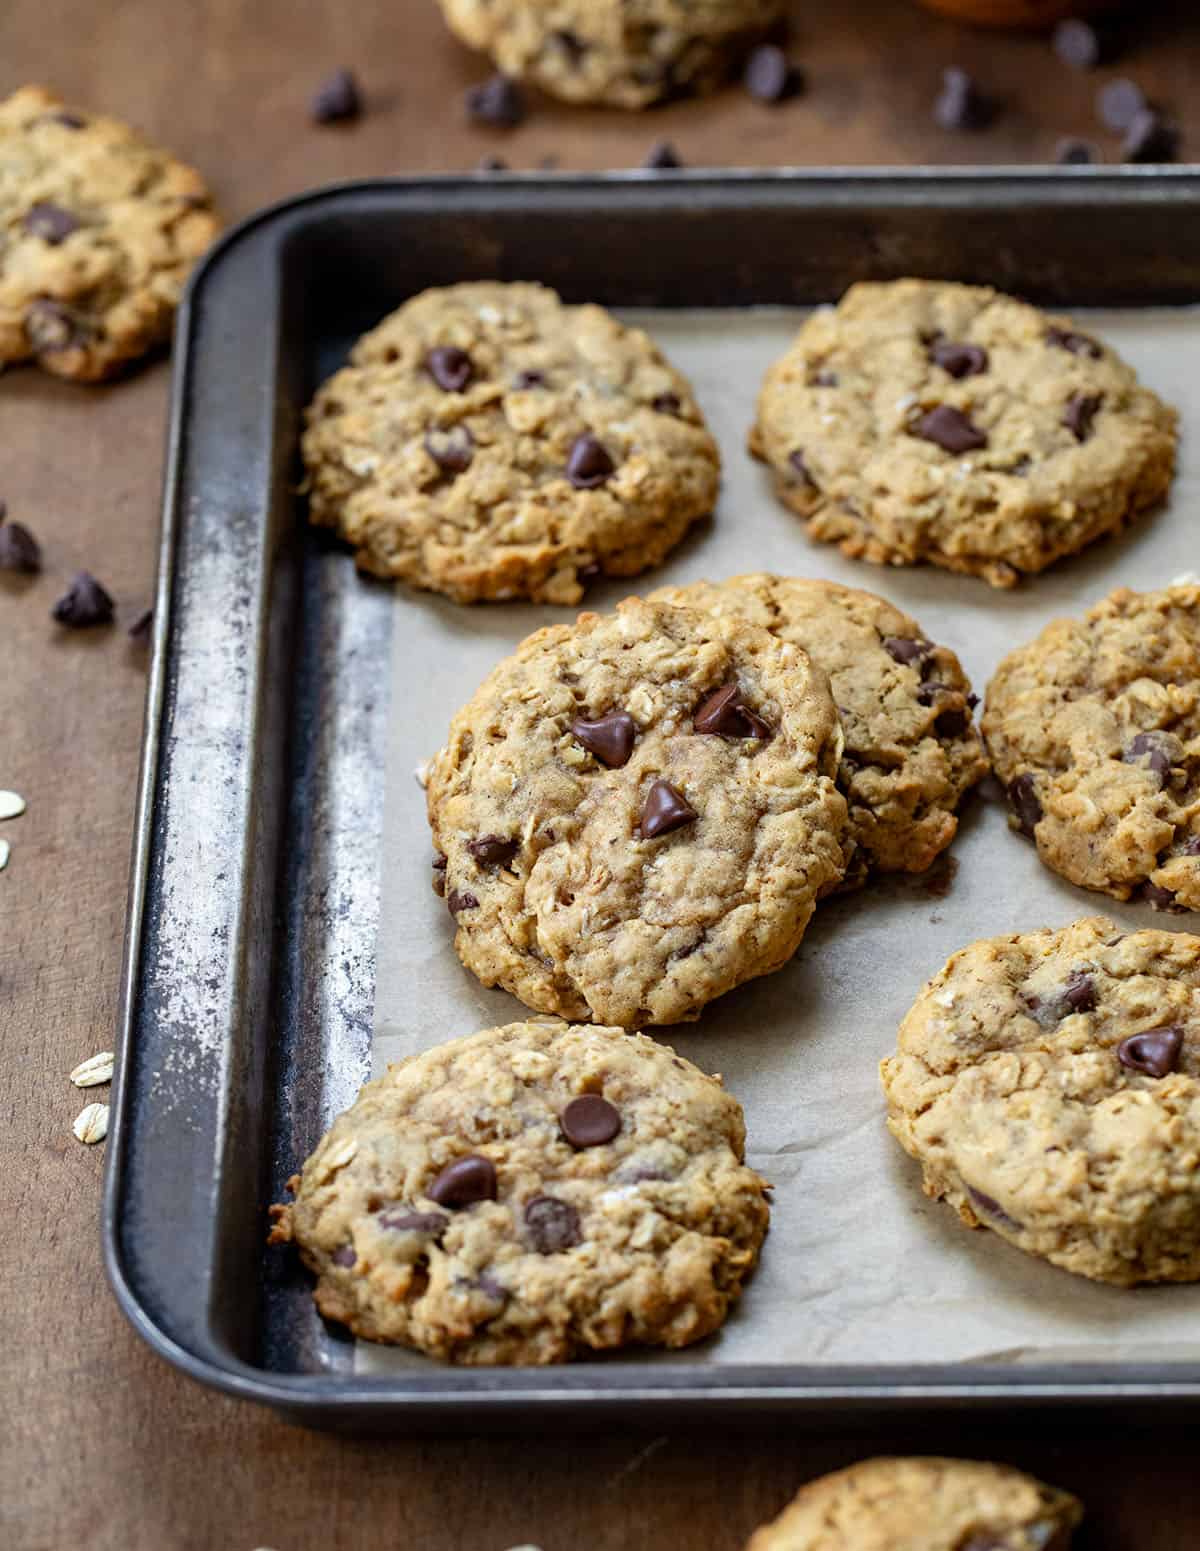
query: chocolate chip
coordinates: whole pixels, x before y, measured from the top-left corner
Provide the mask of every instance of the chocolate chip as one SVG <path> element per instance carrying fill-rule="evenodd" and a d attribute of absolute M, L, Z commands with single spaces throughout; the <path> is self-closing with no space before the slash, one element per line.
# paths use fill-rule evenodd
<path fill-rule="evenodd" d="M 592 561 L 578 568 L 576 574 L 578 582 L 583 586 L 587 586 L 599 579 L 603 573 L 601 565 L 597 561 Z"/>
<path fill-rule="evenodd" d="M 1047 329 L 1045 340 L 1051 346 L 1065 350 L 1070 353 L 1095 359 L 1102 358 L 1103 350 L 1099 343 L 1090 337 L 1078 332 L 1052 326 Z"/>
<path fill-rule="evenodd" d="M 1092 435 L 1094 420 L 1103 402 L 1103 395 L 1074 394 L 1068 401 L 1062 419 L 1063 426 L 1072 432 L 1077 442 L 1086 443 Z"/>
<path fill-rule="evenodd" d="M 113 620 L 114 606 L 112 598 L 100 583 L 88 572 L 80 571 L 73 579 L 67 591 L 54 605 L 50 614 L 57 623 L 73 628 L 82 628 L 109 623 Z"/>
<path fill-rule="evenodd" d="M 442 1213 L 424 1212 L 392 1211 L 381 1213 L 377 1220 L 380 1226 L 390 1231 L 405 1232 L 410 1231 L 437 1237 L 444 1233 L 450 1222 L 449 1217 Z"/>
<path fill-rule="evenodd" d="M 1076 970 L 1071 973 L 1062 994 L 1062 1000 L 1070 1013 L 1082 1013 L 1094 1010 L 1097 1003 L 1097 993 L 1093 977 L 1084 971 Z M 1064 1011 L 1063 1016 L 1069 1015 Z"/>
<path fill-rule="evenodd" d="M 451 915 L 455 917 L 460 913 L 467 910 L 478 908 L 479 902 L 476 896 L 469 892 L 455 889 L 451 891 L 446 900 L 447 907 Z"/>
<path fill-rule="evenodd" d="M 615 470 L 615 465 L 605 446 L 590 432 L 584 432 L 575 438 L 568 455 L 566 470 L 569 481 L 576 489 L 595 489 L 606 483 Z"/>
<path fill-rule="evenodd" d="M 426 366 L 437 385 L 447 392 L 462 392 L 472 380 L 474 372 L 473 363 L 467 352 L 455 346 L 438 346 L 430 350 L 426 359 Z"/>
<path fill-rule="evenodd" d="M 988 445 L 988 435 L 978 429 L 965 414 L 952 406 L 943 404 L 937 406 L 920 417 L 916 422 L 913 429 L 916 436 L 931 442 L 953 455 L 984 448 Z"/>
<path fill-rule="evenodd" d="M 559 1118 L 562 1133 L 571 1146 L 580 1150 L 604 1144 L 612 1140 L 621 1130 L 621 1115 L 617 1108 L 598 1094 L 585 1094 L 570 1101 L 562 1111 Z"/>
<path fill-rule="evenodd" d="M 684 164 L 674 146 L 668 140 L 660 139 L 653 144 L 642 161 L 642 167 L 649 170 L 669 170 L 682 168 Z"/>
<path fill-rule="evenodd" d="M 935 718 L 934 727 L 937 736 L 945 738 L 952 738 L 962 736 L 966 731 L 970 720 L 966 711 L 959 709 L 951 709 L 942 712 Z"/>
<path fill-rule="evenodd" d="M 497 1178 L 493 1164 L 482 1155 L 467 1155 L 444 1167 L 427 1188 L 426 1195 L 441 1206 L 459 1207 L 486 1200 L 495 1200 L 497 1195 Z"/>
<path fill-rule="evenodd" d="M 1141 88 L 1131 79 L 1119 78 L 1105 84 L 1097 93 L 1096 106 L 1099 117 L 1106 127 L 1119 134 L 1129 129 L 1137 115 L 1146 109 L 1147 103 Z"/>
<path fill-rule="evenodd" d="M 1168 910 L 1174 906 L 1176 897 L 1173 891 L 1147 881 L 1141 888 L 1141 897 L 1157 909 Z"/>
<path fill-rule="evenodd" d="M 672 416 L 678 416 L 682 407 L 679 397 L 673 393 L 666 393 L 657 396 L 652 402 L 652 408 L 659 413 Z"/>
<path fill-rule="evenodd" d="M 803 77 L 790 63 L 783 49 L 774 44 L 764 43 L 753 49 L 747 59 L 743 75 L 743 83 L 747 92 L 758 101 L 774 105 L 797 94 L 803 84 Z"/>
<path fill-rule="evenodd" d="M 566 55 L 572 67 L 578 68 L 588 50 L 586 45 L 575 32 L 569 29 L 559 29 L 552 34 L 554 40 Z"/>
<path fill-rule="evenodd" d="M 497 1279 L 485 1271 L 478 1276 L 476 1286 L 492 1301 L 502 1304 L 506 1302 L 509 1297 L 509 1292 Z"/>
<path fill-rule="evenodd" d="M 520 843 L 518 839 L 506 839 L 494 833 L 466 842 L 466 849 L 477 862 L 484 866 L 493 866 L 509 862 L 519 849 Z"/>
<path fill-rule="evenodd" d="M 1158 776 L 1161 785 L 1166 786 L 1172 766 L 1172 741 L 1160 733 L 1140 733 L 1130 742 L 1123 755 L 1124 762 L 1135 764 L 1145 763 L 1145 767 Z"/>
<path fill-rule="evenodd" d="M 139 644 L 147 643 L 151 636 L 154 617 L 154 610 L 148 608 L 143 610 L 127 628 L 127 635 L 133 641 Z"/>
<path fill-rule="evenodd" d="M 814 373 L 809 379 L 809 385 L 817 387 L 836 387 L 839 381 L 838 376 L 833 370 L 823 369 Z"/>
<path fill-rule="evenodd" d="M 509 171 L 507 162 L 502 158 L 488 152 L 480 158 L 476 165 L 476 171 L 483 173 L 497 173 Z"/>
<path fill-rule="evenodd" d="M 766 741 L 773 737 L 773 732 L 766 722 L 744 704 L 738 684 L 733 682 L 723 686 L 706 697 L 693 714 L 693 724 L 695 732 L 702 735 L 716 735 L 733 740 L 751 738 Z"/>
<path fill-rule="evenodd" d="M 959 379 L 987 372 L 990 359 L 985 349 L 975 345 L 935 338 L 928 350 L 929 359 L 948 373 L 952 378 Z"/>
<path fill-rule="evenodd" d="M 637 725 L 628 713 L 621 711 L 609 713 L 595 720 L 577 719 L 571 725 L 572 736 L 589 752 L 608 768 L 620 768 L 626 764 L 631 754 L 637 735 Z"/>
<path fill-rule="evenodd" d="M 36 352 L 48 354 L 67 349 L 81 342 L 85 335 L 82 323 L 67 307 L 48 298 L 38 298 L 27 308 L 24 321 L 26 335 Z"/>
<path fill-rule="evenodd" d="M 967 706 L 969 710 L 974 711 L 980 703 L 980 698 L 978 694 L 971 692 L 966 697 Z"/>
<path fill-rule="evenodd" d="M 1084 71 L 1096 68 L 1104 59 L 1105 37 L 1095 26 L 1080 18 L 1070 18 L 1060 22 L 1055 28 L 1052 41 L 1055 52 L 1063 63 L 1075 69 Z"/>
<path fill-rule="evenodd" d="M 788 463 L 799 477 L 801 483 L 814 490 L 818 487 L 806 463 L 803 451 L 798 449 L 789 454 Z"/>
<path fill-rule="evenodd" d="M 997 104 L 985 94 L 969 74 L 960 68 L 950 67 L 943 71 L 942 86 L 933 108 L 933 117 L 939 128 L 955 130 L 975 130 L 987 127 L 996 116 Z"/>
<path fill-rule="evenodd" d="M 513 388 L 518 391 L 522 391 L 537 387 L 545 386 L 546 379 L 543 373 L 537 370 L 527 369 L 519 372 L 513 380 Z"/>
<path fill-rule="evenodd" d="M 349 1268 L 355 1265 L 357 1258 L 356 1253 L 352 1246 L 348 1244 L 341 1246 L 334 1251 L 331 1258 L 336 1265 Z"/>
<path fill-rule="evenodd" d="M 1043 816 L 1043 810 L 1037 794 L 1035 778 L 1029 771 L 1017 776 L 1008 786 L 1008 799 L 1017 818 L 1019 831 L 1030 838 L 1034 838 L 1035 828 Z"/>
<path fill-rule="evenodd" d="M 1157 1078 L 1161 1078 L 1176 1070 L 1183 1043 L 1183 1029 L 1178 1026 L 1167 1026 L 1129 1036 L 1116 1047 L 1119 1063 L 1128 1069 Z"/>
<path fill-rule="evenodd" d="M 37 573 L 41 567 L 41 557 L 40 546 L 28 528 L 18 522 L 8 522 L 0 525 L 0 570 L 31 574 Z"/>
<path fill-rule="evenodd" d="M 999 1203 L 987 1194 L 968 1185 L 966 1189 L 971 1200 L 985 1216 L 1013 1231 L 1020 1231 L 1022 1225 L 1006 1213 Z"/>
<path fill-rule="evenodd" d="M 524 98 L 515 81 L 502 74 L 495 74 L 486 81 L 469 89 L 466 94 L 465 101 L 468 117 L 475 122 L 493 127 L 513 128 L 522 123 L 526 113 Z"/>
<path fill-rule="evenodd" d="M 1184 845 L 1182 849 L 1182 854 L 1186 856 L 1200 856 L 1200 835 L 1189 839 Z"/>
<path fill-rule="evenodd" d="M 1138 112 L 1129 124 L 1122 142 L 1122 159 L 1129 163 L 1166 163 L 1175 161 L 1178 151 L 1178 130 L 1154 109 L 1147 107 Z"/>
<path fill-rule="evenodd" d="M 474 440 L 468 428 L 462 424 L 445 430 L 434 429 L 427 433 L 424 439 L 425 448 L 440 470 L 451 475 L 461 474 L 470 466 L 474 455 Z"/>
<path fill-rule="evenodd" d="M 36 202 L 26 213 L 23 219 L 23 225 L 26 232 L 43 240 L 51 245 L 57 245 L 79 228 L 80 222 L 70 211 L 50 202 Z"/>
<path fill-rule="evenodd" d="M 310 105 L 310 113 L 313 120 L 320 124 L 343 122 L 355 119 L 362 113 L 361 95 L 356 78 L 350 70 L 343 68 L 336 71 L 324 80 L 313 95 Z"/>
<path fill-rule="evenodd" d="M 440 897 L 444 896 L 446 887 L 446 879 L 447 857 L 438 852 L 434 857 L 432 863 L 432 886 L 435 893 Z"/>
<path fill-rule="evenodd" d="M 1095 146 L 1089 141 L 1072 137 L 1063 137 L 1058 140 L 1055 147 L 1055 162 L 1060 165 L 1083 165 L 1095 163 L 1099 159 Z"/>
<path fill-rule="evenodd" d="M 541 1254 L 562 1253 L 583 1241 L 578 1211 L 570 1203 L 549 1195 L 540 1195 L 529 1201 L 524 1208 L 524 1219 L 533 1247 Z"/>
<path fill-rule="evenodd" d="M 695 821 L 700 816 L 673 784 L 660 778 L 651 784 L 645 799 L 640 818 L 639 831 L 642 838 L 651 839 L 671 832 Z"/>
<path fill-rule="evenodd" d="M 889 636 L 882 638 L 881 645 L 891 658 L 900 665 L 917 666 L 933 653 L 934 647 L 927 641 L 918 639 Z"/>

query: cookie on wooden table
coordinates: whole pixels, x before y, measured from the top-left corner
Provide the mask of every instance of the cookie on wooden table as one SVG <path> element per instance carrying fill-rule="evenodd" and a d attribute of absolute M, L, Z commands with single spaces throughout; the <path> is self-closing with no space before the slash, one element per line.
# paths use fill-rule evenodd
<path fill-rule="evenodd" d="M 912 565 L 926 562 L 1006 587 L 1122 527 L 1164 497 L 1174 468 L 1177 417 L 1107 345 L 1070 322 L 987 288 L 911 279 L 852 286 L 836 308 L 815 311 L 764 380 L 749 447 L 772 468 L 779 497 L 804 519 L 808 535 L 875 564 Z"/>
<path fill-rule="evenodd" d="M 325 382 L 309 409 L 302 444 L 313 522 L 334 528 L 354 547 L 360 568 L 466 601 L 525 598 L 564 605 L 580 601 L 585 584 L 601 575 L 631 576 L 659 562 L 697 520 L 711 513 L 719 487 L 720 455 L 687 383 L 642 331 L 624 326 L 598 305 L 568 306 L 542 285 L 487 281 L 429 290 L 407 302 L 356 343 L 348 365 Z"/>
<path fill-rule="evenodd" d="M 1016 1246 L 1077 1274 L 1119 1286 L 1200 1279 L 1200 937 L 1156 930 L 1123 933 L 1110 920 L 1096 916 L 1068 927 L 979 941 L 955 954 L 923 990 L 901 1026 L 896 1054 L 881 1064 L 891 1132 L 921 1165 L 926 1194 L 951 1203 L 968 1226 L 986 1226 Z"/>
<path fill-rule="evenodd" d="M 781 0 L 438 0 L 450 28 L 469 46 L 487 53 L 504 74 L 533 82 L 551 95 L 573 102 L 605 103 L 628 109 L 643 108 L 663 98 L 710 89 L 720 84 L 752 44 L 780 20 L 786 8 Z"/>
<path fill-rule="evenodd" d="M 975 697 L 955 653 L 930 641 L 916 621 L 876 595 L 827 581 L 781 577 L 761 573 L 656 590 L 649 600 L 690 607 L 710 616 L 728 613 L 746 619 L 803 648 L 827 674 L 845 733 L 838 782 L 849 803 L 851 832 L 856 848 L 846 882 L 862 882 L 868 872 L 920 872 L 928 868 L 957 832 L 956 808 L 965 792 L 986 774 L 987 764 L 972 718 Z"/>
<path fill-rule="evenodd" d="M 982 725 L 997 775 L 1008 789 L 1013 827 L 1035 840 L 1042 862 L 1072 882 L 1123 900 L 1137 895 L 1160 909 L 1200 911 L 1200 586 L 1185 583 L 1147 594 L 1119 588 L 1082 618 L 1053 621 L 1036 640 L 1006 656 L 989 685 Z"/>
<path fill-rule="evenodd" d="M 493 1029 L 431 1049 L 390 1068 L 334 1124 L 293 1181 L 294 1203 L 275 1207 L 272 1242 L 294 1242 L 318 1278 L 315 1296 L 320 1311 L 365 1339 L 397 1343 L 463 1364 L 553 1363 L 584 1353 L 640 1344 L 681 1348 L 719 1328 L 756 1262 L 769 1220 L 765 1181 L 744 1164 L 744 1124 L 740 1104 L 715 1080 L 653 1039 L 615 1029 L 538 1020 Z"/>
<path fill-rule="evenodd" d="M 835 780 L 843 739 L 826 677 L 798 647 L 744 621 L 628 599 L 611 615 L 582 614 L 576 623 L 539 630 L 497 666 L 453 722 L 447 745 L 431 761 L 426 799 L 436 852 L 435 882 L 457 924 L 455 946 L 464 964 L 486 985 L 502 985 L 534 1010 L 629 1027 L 695 1020 L 707 1003 L 743 982 L 781 967 L 797 948 L 818 898 L 839 884 L 847 864 L 847 810 Z"/>
<path fill-rule="evenodd" d="M 806 1484 L 779 1518 L 757 1531 L 746 1551 L 1068 1551 L 1072 1532 L 1083 1516 L 1078 1500 L 1006 1465 L 932 1457 L 882 1458 L 866 1460 Z"/>
<path fill-rule="evenodd" d="M 220 230 L 210 193 L 198 174 L 118 120 L 77 110 L 47 90 L 29 85 L 0 102 L 0 367 L 31 361 L 60 376 L 88 382 L 108 378 L 170 337 L 175 310 L 191 268 Z"/>

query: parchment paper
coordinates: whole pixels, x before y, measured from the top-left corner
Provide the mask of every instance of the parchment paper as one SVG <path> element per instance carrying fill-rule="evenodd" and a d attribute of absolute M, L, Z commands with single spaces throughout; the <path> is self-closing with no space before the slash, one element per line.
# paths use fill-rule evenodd
<path fill-rule="evenodd" d="M 737 1312 L 718 1338 L 686 1353 L 646 1361 L 808 1364 L 1087 1360 L 1195 1361 L 1200 1355 L 1200 1286 L 1117 1290 L 1094 1285 L 1029 1257 L 991 1233 L 965 1231 L 950 1208 L 924 1199 L 914 1165 L 885 1131 L 877 1062 L 894 1048 L 896 1027 L 924 982 L 953 951 L 975 939 L 1107 913 L 1125 925 L 1197 930 L 1196 918 L 1161 915 L 1074 888 L 1039 865 L 1034 848 L 1009 832 L 1002 808 L 977 797 L 968 803 L 952 854 L 958 866 L 948 890 L 921 880 L 886 881 L 823 904 L 792 964 L 711 1004 L 700 1020 L 663 1036 L 706 1071 L 719 1072 L 746 1109 L 750 1161 L 776 1185 L 772 1223 L 761 1264 Z M 829 578 L 881 592 L 957 652 L 980 693 L 1002 654 L 1033 637 L 1052 616 L 1078 612 L 1116 586 L 1153 589 L 1200 565 L 1197 512 L 1200 507 L 1200 312 L 1131 312 L 1090 314 L 1085 325 L 1106 336 L 1183 415 L 1182 462 L 1168 509 L 1009 593 L 934 569 L 877 569 L 805 539 L 800 523 L 772 497 L 766 473 L 743 449 L 762 372 L 787 344 L 804 314 L 782 311 L 637 314 L 632 320 L 647 328 L 692 381 L 724 455 L 724 487 L 715 520 L 651 575 L 589 594 L 588 607 L 605 608 L 633 590 L 757 569 Z M 523 1007 L 506 993 L 485 990 L 457 963 L 449 915 L 430 890 L 430 841 L 414 767 L 443 741 L 450 717 L 499 658 L 537 626 L 575 611 L 527 606 L 466 607 L 398 590 L 376 1003 L 375 1067 L 449 1038 L 520 1018 Z M 359 1370 L 382 1373 L 424 1362 L 418 1356 L 359 1344 Z"/>

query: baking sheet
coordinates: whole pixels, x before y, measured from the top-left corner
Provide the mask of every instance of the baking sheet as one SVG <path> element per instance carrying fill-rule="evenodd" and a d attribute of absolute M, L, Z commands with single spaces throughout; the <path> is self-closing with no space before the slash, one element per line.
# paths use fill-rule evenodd
<path fill-rule="evenodd" d="M 1106 913 L 1128 927 L 1196 928 L 1195 917 L 1170 917 L 1074 888 L 1039 865 L 1034 848 L 1009 832 L 1002 807 L 977 797 L 968 800 L 949 866 L 935 866 L 929 879 L 888 879 L 822 906 L 794 960 L 784 970 L 740 988 L 664 1037 L 705 1070 L 720 1073 L 746 1109 L 749 1161 L 775 1184 L 772 1224 L 759 1269 L 721 1335 L 697 1348 L 644 1361 L 699 1364 L 878 1364 L 897 1373 L 910 1362 L 1194 1361 L 1200 1357 L 1200 1286 L 1118 1290 L 1091 1284 L 1027 1256 L 990 1232 L 964 1230 L 952 1210 L 921 1195 L 918 1170 L 886 1132 L 877 1063 L 894 1048 L 896 1028 L 924 982 L 956 949 L 975 939 Z M 1009 593 L 935 569 L 881 569 L 848 560 L 804 537 L 799 521 L 774 500 L 766 471 L 743 451 L 761 374 L 792 338 L 803 311 L 631 313 L 691 379 L 724 456 L 724 484 L 716 516 L 649 576 L 593 590 L 587 607 L 606 608 L 631 591 L 760 569 L 832 579 L 880 592 L 957 652 L 980 693 L 1000 657 L 1062 613 L 1077 613 L 1118 585 L 1153 589 L 1200 565 L 1196 517 L 1200 496 L 1200 386 L 1194 366 L 1200 344 L 1200 311 L 1081 312 L 1183 416 L 1182 456 L 1168 509 Z M 451 919 L 430 888 L 430 839 L 414 768 L 442 742 L 451 717 L 497 660 L 529 632 L 575 611 L 525 605 L 464 608 L 427 595 L 397 590 L 375 1009 L 374 1069 L 441 1041 L 526 1016 L 514 997 L 482 988 L 456 960 Z M 427 1365 L 417 1354 L 358 1343 L 355 1368 L 376 1375 Z"/>

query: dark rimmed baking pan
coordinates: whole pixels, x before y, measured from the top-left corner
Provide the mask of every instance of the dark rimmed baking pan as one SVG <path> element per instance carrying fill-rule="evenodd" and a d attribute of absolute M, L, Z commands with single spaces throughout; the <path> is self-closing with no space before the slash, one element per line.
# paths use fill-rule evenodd
<path fill-rule="evenodd" d="M 854 280 L 915 274 L 981 281 L 1064 306 L 1200 303 L 1200 170 L 631 174 L 591 178 L 514 177 L 372 182 L 317 192 L 264 212 L 229 234 L 200 267 L 179 320 L 154 648 L 136 835 L 103 1221 L 106 1267 L 123 1311 L 155 1350 L 196 1379 L 314 1424 L 478 1427 L 491 1418 L 676 1418 L 755 1410 L 816 1418 L 942 1407 L 1114 1402 L 1154 1408 L 1200 1398 L 1200 1368 L 1176 1365 L 749 1367 L 608 1361 L 550 1370 L 470 1371 L 423 1363 L 401 1377 L 368 1380 L 352 1372 L 352 1346 L 319 1321 L 305 1285 L 264 1244 L 266 1205 L 369 1072 L 391 629 L 390 592 L 355 576 L 343 552 L 304 525 L 295 451 L 303 404 L 357 334 L 419 288 L 477 277 L 543 279 L 569 298 L 618 306 L 725 307 L 829 301 Z"/>

